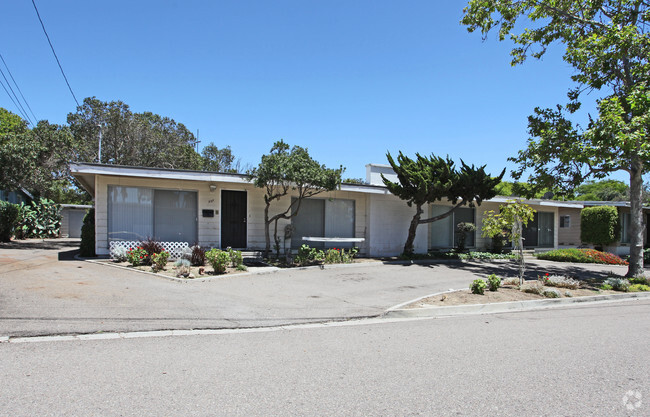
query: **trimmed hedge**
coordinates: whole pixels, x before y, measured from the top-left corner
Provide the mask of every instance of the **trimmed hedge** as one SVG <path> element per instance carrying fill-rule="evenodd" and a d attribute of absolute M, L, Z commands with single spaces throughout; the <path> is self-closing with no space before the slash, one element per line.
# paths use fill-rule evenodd
<path fill-rule="evenodd" d="M 588 207 L 581 210 L 581 241 L 603 246 L 613 243 L 619 240 L 620 234 L 619 216 L 616 208 L 612 206 L 598 206 L 594 207 Z"/>

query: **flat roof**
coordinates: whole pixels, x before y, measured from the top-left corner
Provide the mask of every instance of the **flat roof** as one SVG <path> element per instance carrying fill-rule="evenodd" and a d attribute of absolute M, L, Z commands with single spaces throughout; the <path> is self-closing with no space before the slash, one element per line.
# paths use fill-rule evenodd
<path fill-rule="evenodd" d="M 208 171 L 186 170 L 166 168 L 153 168 L 90 163 L 75 163 L 70 164 L 70 172 L 90 194 L 94 196 L 94 176 L 100 175 L 148 178 L 157 178 L 192 181 L 236 183 L 242 184 L 251 182 L 251 176 L 246 174 L 213 172 Z M 517 200 L 530 204 L 553 207 L 574 208 L 582 208 L 588 206 L 610 205 L 620 207 L 629 207 L 630 203 L 626 201 L 568 201 L 537 199 L 524 199 L 519 197 L 497 196 L 486 201 L 496 203 L 506 203 L 510 201 Z M 358 192 L 369 194 L 389 194 L 388 189 L 383 185 L 363 184 L 341 183 L 340 191 Z M 390 167 L 390 165 L 368 164 L 369 165 Z M 644 206 L 647 210 L 650 206 Z"/>
<path fill-rule="evenodd" d="M 94 195 L 94 176 L 100 175 L 132 177 L 147 178 L 160 178 L 178 180 L 209 182 L 214 182 L 237 183 L 242 184 L 251 182 L 251 176 L 244 174 L 212 172 L 208 171 L 187 170 L 160 168 L 139 167 L 92 163 L 70 163 L 70 170 L 71 173 L 91 195 Z M 383 186 L 364 184 L 341 183 L 340 191 L 346 191 L 377 194 L 387 194 L 388 190 Z"/>

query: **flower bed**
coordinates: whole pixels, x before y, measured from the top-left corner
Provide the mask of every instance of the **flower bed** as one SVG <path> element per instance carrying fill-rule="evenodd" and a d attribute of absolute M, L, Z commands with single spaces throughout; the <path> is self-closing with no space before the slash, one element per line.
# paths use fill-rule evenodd
<path fill-rule="evenodd" d="M 615 265 L 628 265 L 628 262 L 627 262 L 618 256 L 607 252 L 603 252 L 592 249 L 559 249 L 537 254 L 535 255 L 538 259 L 562 262 L 585 263 L 593 263 Z"/>

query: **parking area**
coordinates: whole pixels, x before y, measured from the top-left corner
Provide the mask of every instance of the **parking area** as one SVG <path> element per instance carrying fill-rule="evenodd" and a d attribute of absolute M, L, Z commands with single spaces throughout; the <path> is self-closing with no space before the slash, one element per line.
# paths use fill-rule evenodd
<path fill-rule="evenodd" d="M 443 262 L 426 264 L 364 264 L 322 269 L 316 268 L 283 270 L 272 273 L 237 275 L 207 282 L 174 282 L 150 275 L 73 259 L 76 241 L 69 240 L 39 241 L 0 246 L 0 336 L 34 335 L 170 329 L 252 327 L 346 319 L 380 315 L 388 308 L 414 298 L 440 291 L 467 287 L 473 279 L 495 273 L 504 276 L 515 276 L 516 264 L 506 262 L 478 263 Z M 529 263 L 528 274 L 531 278 L 546 272 L 588 276 L 625 273 L 626 267 L 572 265 L 535 261 Z"/>

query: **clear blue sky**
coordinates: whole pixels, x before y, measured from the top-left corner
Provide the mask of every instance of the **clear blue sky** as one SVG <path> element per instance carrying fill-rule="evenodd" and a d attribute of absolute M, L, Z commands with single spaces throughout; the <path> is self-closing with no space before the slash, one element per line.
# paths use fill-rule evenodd
<path fill-rule="evenodd" d="M 346 166 L 345 177 L 365 177 L 365 163 L 386 163 L 385 151 L 445 155 L 474 164 L 486 164 L 492 173 L 514 166 L 506 160 L 525 146 L 527 118 L 536 106 L 548 107 L 565 102 L 572 69 L 561 60 L 561 45 L 541 61 L 531 60 L 521 67 L 510 67 L 509 42 L 498 42 L 494 36 L 484 43 L 479 34 L 469 34 L 459 23 L 465 1 L 382 1 L 326 0 L 222 1 L 106 1 L 36 0 L 39 11 L 77 99 L 93 95 L 104 101 L 123 100 L 136 112 L 151 111 L 177 120 L 199 135 L 203 145 L 213 141 L 220 147 L 230 145 L 242 162 L 256 165 L 277 139 L 308 147 L 312 156 L 328 166 Z M 13 0 L 0 4 L 3 23 L 0 27 L 0 51 L 37 117 L 61 124 L 76 106 L 52 55 L 30 0 Z M 1 88 L 0 106 L 18 112 Z"/>

